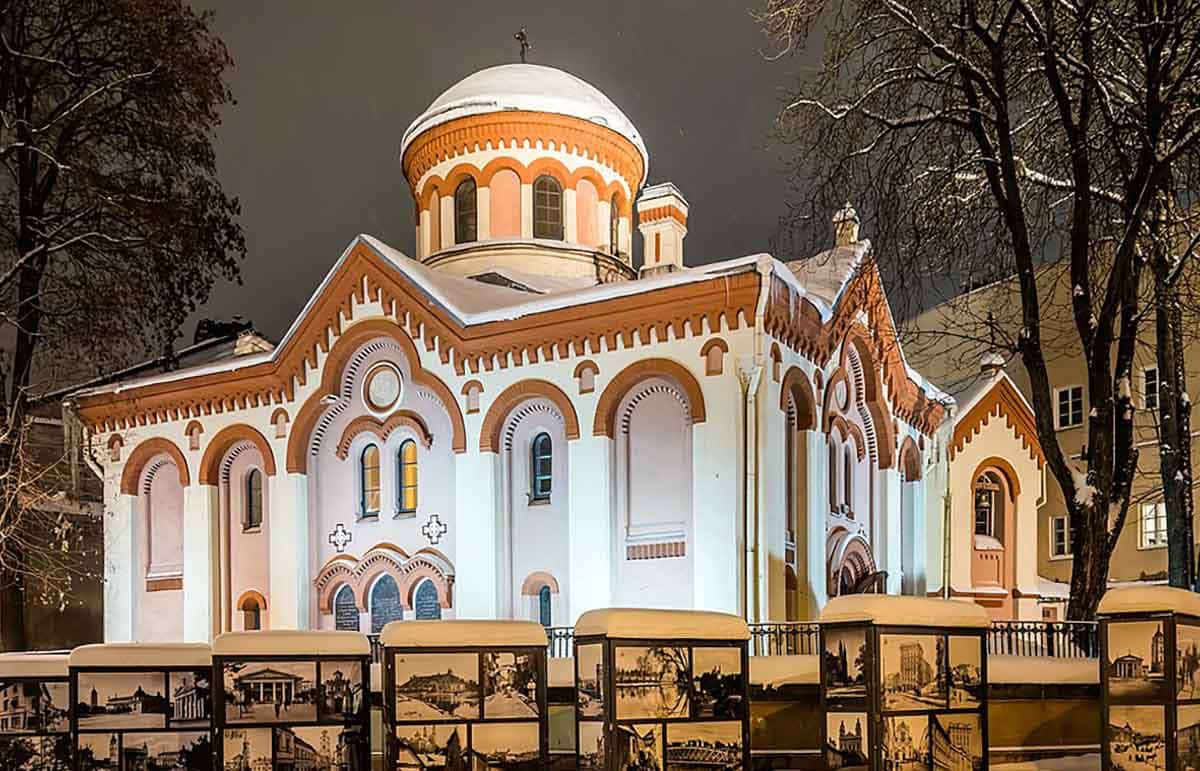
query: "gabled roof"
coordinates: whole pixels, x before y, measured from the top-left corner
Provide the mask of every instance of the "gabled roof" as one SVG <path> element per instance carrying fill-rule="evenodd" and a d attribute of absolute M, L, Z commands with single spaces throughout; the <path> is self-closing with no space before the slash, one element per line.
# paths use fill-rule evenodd
<path fill-rule="evenodd" d="M 951 458 L 960 451 L 993 419 L 1003 418 L 1030 457 L 1038 463 L 1039 469 L 1044 463 L 1044 455 L 1038 440 L 1033 409 L 1007 373 L 999 369 L 994 374 L 984 375 L 957 396 L 959 408 L 955 420 L 953 438 L 950 449 Z"/>

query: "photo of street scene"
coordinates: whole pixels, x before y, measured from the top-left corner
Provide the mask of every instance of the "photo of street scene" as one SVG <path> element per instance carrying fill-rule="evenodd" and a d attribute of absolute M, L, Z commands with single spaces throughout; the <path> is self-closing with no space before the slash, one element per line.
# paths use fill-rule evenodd
<path fill-rule="evenodd" d="M 396 719 L 402 721 L 430 721 L 464 719 L 479 720 L 481 692 L 479 680 L 479 656 L 475 653 L 418 653 L 397 655 L 395 661 L 396 702 L 395 707 Z"/>
<path fill-rule="evenodd" d="M 667 726 L 665 767 L 667 771 L 692 771 L 698 767 L 720 768 L 726 771 L 735 771 L 742 768 L 743 750 L 741 722 L 726 721 L 710 723 L 674 723 Z"/>
<path fill-rule="evenodd" d="M 603 717 L 604 699 L 603 692 L 605 679 L 603 668 L 603 647 L 599 644 L 578 646 L 576 657 L 578 683 L 577 688 L 577 699 L 580 716 L 584 718 L 599 718 Z"/>
<path fill-rule="evenodd" d="M 947 687 L 945 673 L 945 638 L 939 635 L 880 634 L 880 680 L 883 693 L 883 709 L 893 711 L 945 708 L 947 704 Z"/>
<path fill-rule="evenodd" d="M 122 735 L 120 755 L 122 771 L 209 771 L 212 767 L 212 749 L 209 733 L 204 732 L 147 733 L 126 733 Z"/>
<path fill-rule="evenodd" d="M 605 761 L 603 723 L 599 722 L 579 722 L 578 727 L 578 767 L 581 771 L 586 770 L 605 769 Z"/>
<path fill-rule="evenodd" d="M 396 726 L 397 749 L 393 771 L 467 771 L 467 730 L 465 724 L 412 724 Z"/>
<path fill-rule="evenodd" d="M 951 708 L 969 708 L 979 706 L 982 700 L 982 647 L 979 638 L 950 636 L 949 641 L 949 673 L 950 681 L 949 696 Z"/>
<path fill-rule="evenodd" d="M 925 771 L 929 766 L 930 761 L 929 740 L 929 717 L 925 715 L 885 717 L 883 721 L 883 733 L 880 746 L 885 771 Z"/>
<path fill-rule="evenodd" d="M 1110 755 L 1113 771 L 1163 771 L 1166 761 L 1164 719 L 1164 708 L 1159 706 L 1116 706 L 1109 709 L 1109 741 Z"/>
<path fill-rule="evenodd" d="M 1177 768 L 1185 771 L 1189 769 L 1200 769 L 1200 704 L 1196 705 L 1183 705 L 1178 707 L 1177 718 L 1176 742 L 1178 757 Z"/>
<path fill-rule="evenodd" d="M 825 755 L 828 769 L 843 769 L 847 771 L 865 771 L 869 766 L 869 744 L 867 733 L 868 718 L 866 713 L 858 712 L 831 712 L 826 714 L 826 736 Z"/>
<path fill-rule="evenodd" d="M 165 672 L 127 673 L 96 673 L 82 672 L 78 678 L 78 702 L 75 708 L 80 728 L 85 730 L 104 729 L 146 729 L 165 728 L 170 706 L 166 694 L 167 678 Z"/>
<path fill-rule="evenodd" d="M 1133 704 L 1164 701 L 1167 697 L 1165 646 L 1165 635 L 1162 622 L 1157 621 L 1111 623 L 1107 624 L 1107 642 L 1105 668 L 1108 674 L 1108 685 L 1110 702 L 1120 704 Z"/>
<path fill-rule="evenodd" d="M 0 681 L 0 734 L 43 733 L 66 732 L 69 728 L 69 684 L 65 682 L 21 681 Z"/>
<path fill-rule="evenodd" d="M 316 690 L 316 663 L 312 661 L 274 661 L 258 662 L 226 661 L 223 668 L 225 711 L 225 720 L 230 723 L 313 722 L 317 720 Z"/>
<path fill-rule="evenodd" d="M 658 646 L 638 647 L 616 647 L 615 654 L 615 688 L 617 719 L 687 717 L 690 711 L 689 706 L 688 649 L 684 647 Z"/>
<path fill-rule="evenodd" d="M 536 659 L 530 653 L 489 652 L 482 654 L 484 684 L 483 719 L 510 718 L 534 718 L 538 716 Z"/>
<path fill-rule="evenodd" d="M 866 697 L 866 673 L 867 649 L 866 633 L 864 629 L 835 629 L 824 631 L 825 645 L 823 655 L 823 664 L 827 698 L 832 699 L 853 699 Z"/>
<path fill-rule="evenodd" d="M 319 726 L 302 726 L 278 727 L 274 729 L 275 768 L 299 771 L 342 771 L 359 767 L 354 755 L 358 748 L 355 741 L 357 734 L 343 726 L 323 725 Z"/>
<path fill-rule="evenodd" d="M 959 713 L 934 714 L 930 722 L 930 746 L 931 758 L 934 768 L 950 771 L 973 771 L 982 767 L 984 747 L 979 715 Z"/>
<path fill-rule="evenodd" d="M 698 647 L 692 649 L 692 690 L 691 695 L 693 718 L 741 719 L 743 707 L 743 674 L 741 670 L 741 652 L 739 648 L 722 647 L 718 648 Z"/>
<path fill-rule="evenodd" d="M 120 749 L 118 734 L 113 733 L 86 733 L 78 735 L 78 771 L 119 771 L 120 767 L 119 761 Z"/>
<path fill-rule="evenodd" d="M 171 727 L 206 727 L 211 721 L 211 670 L 199 670 L 194 672 L 168 672 L 169 682 L 170 706 L 169 721 Z"/>
<path fill-rule="evenodd" d="M 70 735 L 63 734 L 54 736 L 0 736 L 0 769 L 15 771 L 69 771 L 71 764 L 72 745 Z"/>
<path fill-rule="evenodd" d="M 662 771 L 662 755 L 664 747 L 662 724 L 624 724 L 617 726 L 615 742 L 618 756 L 618 767 L 624 771 Z"/>
<path fill-rule="evenodd" d="M 323 722 L 342 722 L 355 720 L 360 716 L 364 703 L 364 693 L 362 663 L 358 661 L 331 661 L 320 661 L 320 674 L 321 680 L 318 690 L 318 719 Z"/>
<path fill-rule="evenodd" d="M 540 753 L 540 729 L 537 723 L 526 722 L 522 723 L 494 723 L 476 724 L 472 726 L 470 755 L 472 771 L 485 771 L 490 768 L 499 771 L 533 771 L 541 768 Z"/>
<path fill-rule="evenodd" d="M 1177 657 L 1176 661 L 1177 685 L 1177 699 L 1182 700 L 1193 700 L 1200 699 L 1200 627 L 1176 623 L 1176 641 Z"/>
<path fill-rule="evenodd" d="M 222 730 L 223 764 L 223 771 L 264 771 L 272 768 L 272 728 L 250 728 L 244 729 L 226 728 Z"/>

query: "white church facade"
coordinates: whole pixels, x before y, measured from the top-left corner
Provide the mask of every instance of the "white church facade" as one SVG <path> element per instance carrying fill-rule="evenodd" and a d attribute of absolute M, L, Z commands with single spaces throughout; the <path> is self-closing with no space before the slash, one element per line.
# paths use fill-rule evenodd
<path fill-rule="evenodd" d="M 578 78 L 548 67 L 515 63 L 478 72 L 445 91 L 405 132 L 400 159 L 417 211 L 416 255 L 409 257 L 367 235 L 352 240 L 277 347 L 84 391 L 73 397 L 105 482 L 105 637 L 109 640 L 206 640 L 223 631 L 259 628 L 352 628 L 371 633 L 395 618 L 519 617 L 565 626 L 591 608 L 626 605 L 726 610 L 756 621 L 810 619 L 833 594 L 869 590 L 936 594 L 948 576 L 952 595 L 975 597 L 1004 617 L 1034 616 L 1043 597 L 1034 553 L 1024 548 L 1043 483 L 1042 461 L 1017 413 L 1029 408 L 993 376 L 950 421 L 951 401 L 905 362 L 878 274 L 849 207 L 835 216 L 836 244 L 828 252 L 788 264 L 761 254 L 687 268 L 683 259 L 689 204 L 672 184 L 645 185 L 649 156 L 634 125 L 608 98 Z M 643 237 L 645 266 L 635 271 L 630 253 L 635 230 Z M 952 506 L 949 536 L 942 523 L 947 490 Z"/>

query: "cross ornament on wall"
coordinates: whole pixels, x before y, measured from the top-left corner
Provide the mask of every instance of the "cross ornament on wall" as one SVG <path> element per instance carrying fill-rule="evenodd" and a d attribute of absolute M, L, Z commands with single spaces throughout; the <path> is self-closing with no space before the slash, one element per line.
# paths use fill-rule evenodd
<path fill-rule="evenodd" d="M 328 536 L 328 542 L 333 545 L 338 553 L 343 553 L 346 547 L 352 540 L 353 534 L 344 527 L 343 523 L 337 523 L 334 529 Z"/>
<path fill-rule="evenodd" d="M 426 523 L 422 526 L 421 531 L 432 545 L 438 544 L 441 539 L 448 531 L 448 526 L 441 521 L 438 514 L 434 513 L 429 516 Z"/>

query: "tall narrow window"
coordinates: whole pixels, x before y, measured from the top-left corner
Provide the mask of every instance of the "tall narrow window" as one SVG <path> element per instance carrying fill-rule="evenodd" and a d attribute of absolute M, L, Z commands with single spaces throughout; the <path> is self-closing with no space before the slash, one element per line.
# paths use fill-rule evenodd
<path fill-rule="evenodd" d="M 548 434 L 543 432 L 535 436 L 531 444 L 531 500 L 541 502 L 549 501 L 552 489 L 552 443 L 551 438 Z"/>
<path fill-rule="evenodd" d="M 361 512 L 362 516 L 377 516 L 380 509 L 380 460 L 378 447 L 372 444 L 364 448 L 360 457 Z"/>
<path fill-rule="evenodd" d="M 418 491 L 418 456 L 416 442 L 412 439 L 406 439 L 401 443 L 398 453 L 398 498 L 397 507 L 400 514 L 415 514 L 417 509 Z"/>
<path fill-rule="evenodd" d="M 539 604 L 539 621 L 545 627 L 550 627 L 552 624 L 551 599 L 551 591 L 549 586 L 543 585 L 540 589 L 538 594 Z"/>
<path fill-rule="evenodd" d="M 534 238 L 563 240 L 562 187 L 556 179 L 546 174 L 536 179 L 533 186 L 533 197 L 534 201 L 533 222 Z"/>
<path fill-rule="evenodd" d="M 243 527 L 246 531 L 261 527 L 263 516 L 263 497 L 262 474 L 260 470 L 255 468 L 250 470 L 245 478 Z"/>
<path fill-rule="evenodd" d="M 1071 555 L 1071 533 L 1067 516 L 1054 516 L 1050 518 L 1051 530 L 1051 557 L 1066 557 Z"/>
<path fill-rule="evenodd" d="M 456 188 L 454 196 L 455 220 L 455 243 L 465 243 L 475 241 L 477 237 L 477 188 L 474 179 L 468 178 L 460 183 Z"/>
<path fill-rule="evenodd" d="M 1163 547 L 1167 545 L 1167 527 L 1165 503 L 1160 501 L 1155 503 L 1141 504 L 1141 522 L 1139 544 L 1140 548 L 1145 549 Z"/>
<path fill-rule="evenodd" d="M 850 445 L 846 444 L 843 449 L 843 466 L 844 470 L 843 477 L 843 502 L 846 507 L 846 512 L 852 516 L 853 490 L 853 452 Z"/>
<path fill-rule="evenodd" d="M 610 204 L 609 235 L 610 253 L 614 256 L 619 256 L 619 225 L 620 221 L 617 196 L 614 194 L 611 199 Z"/>
<path fill-rule="evenodd" d="M 830 435 L 828 465 L 828 495 L 830 507 L 836 511 L 840 502 L 839 497 L 839 489 L 837 483 L 838 468 L 839 464 L 838 462 L 839 454 L 837 450 L 837 445 L 832 436 Z"/>
<path fill-rule="evenodd" d="M 1056 425 L 1058 429 L 1065 429 L 1081 425 L 1083 421 L 1083 386 L 1069 386 L 1056 389 L 1057 404 L 1056 417 Z"/>
<path fill-rule="evenodd" d="M 261 608 L 257 600 L 252 597 L 248 597 L 243 602 L 241 609 L 243 613 L 243 629 L 248 631 L 261 630 Z"/>
<path fill-rule="evenodd" d="M 1160 388 L 1158 373 L 1156 366 L 1143 369 L 1143 405 L 1146 410 L 1158 410 L 1159 387 Z"/>
<path fill-rule="evenodd" d="M 993 476 L 985 473 L 978 478 L 975 483 L 974 504 L 975 509 L 974 518 L 974 531 L 976 535 L 995 537 L 997 533 L 996 522 L 997 509 L 1000 502 L 1001 487 Z"/>

